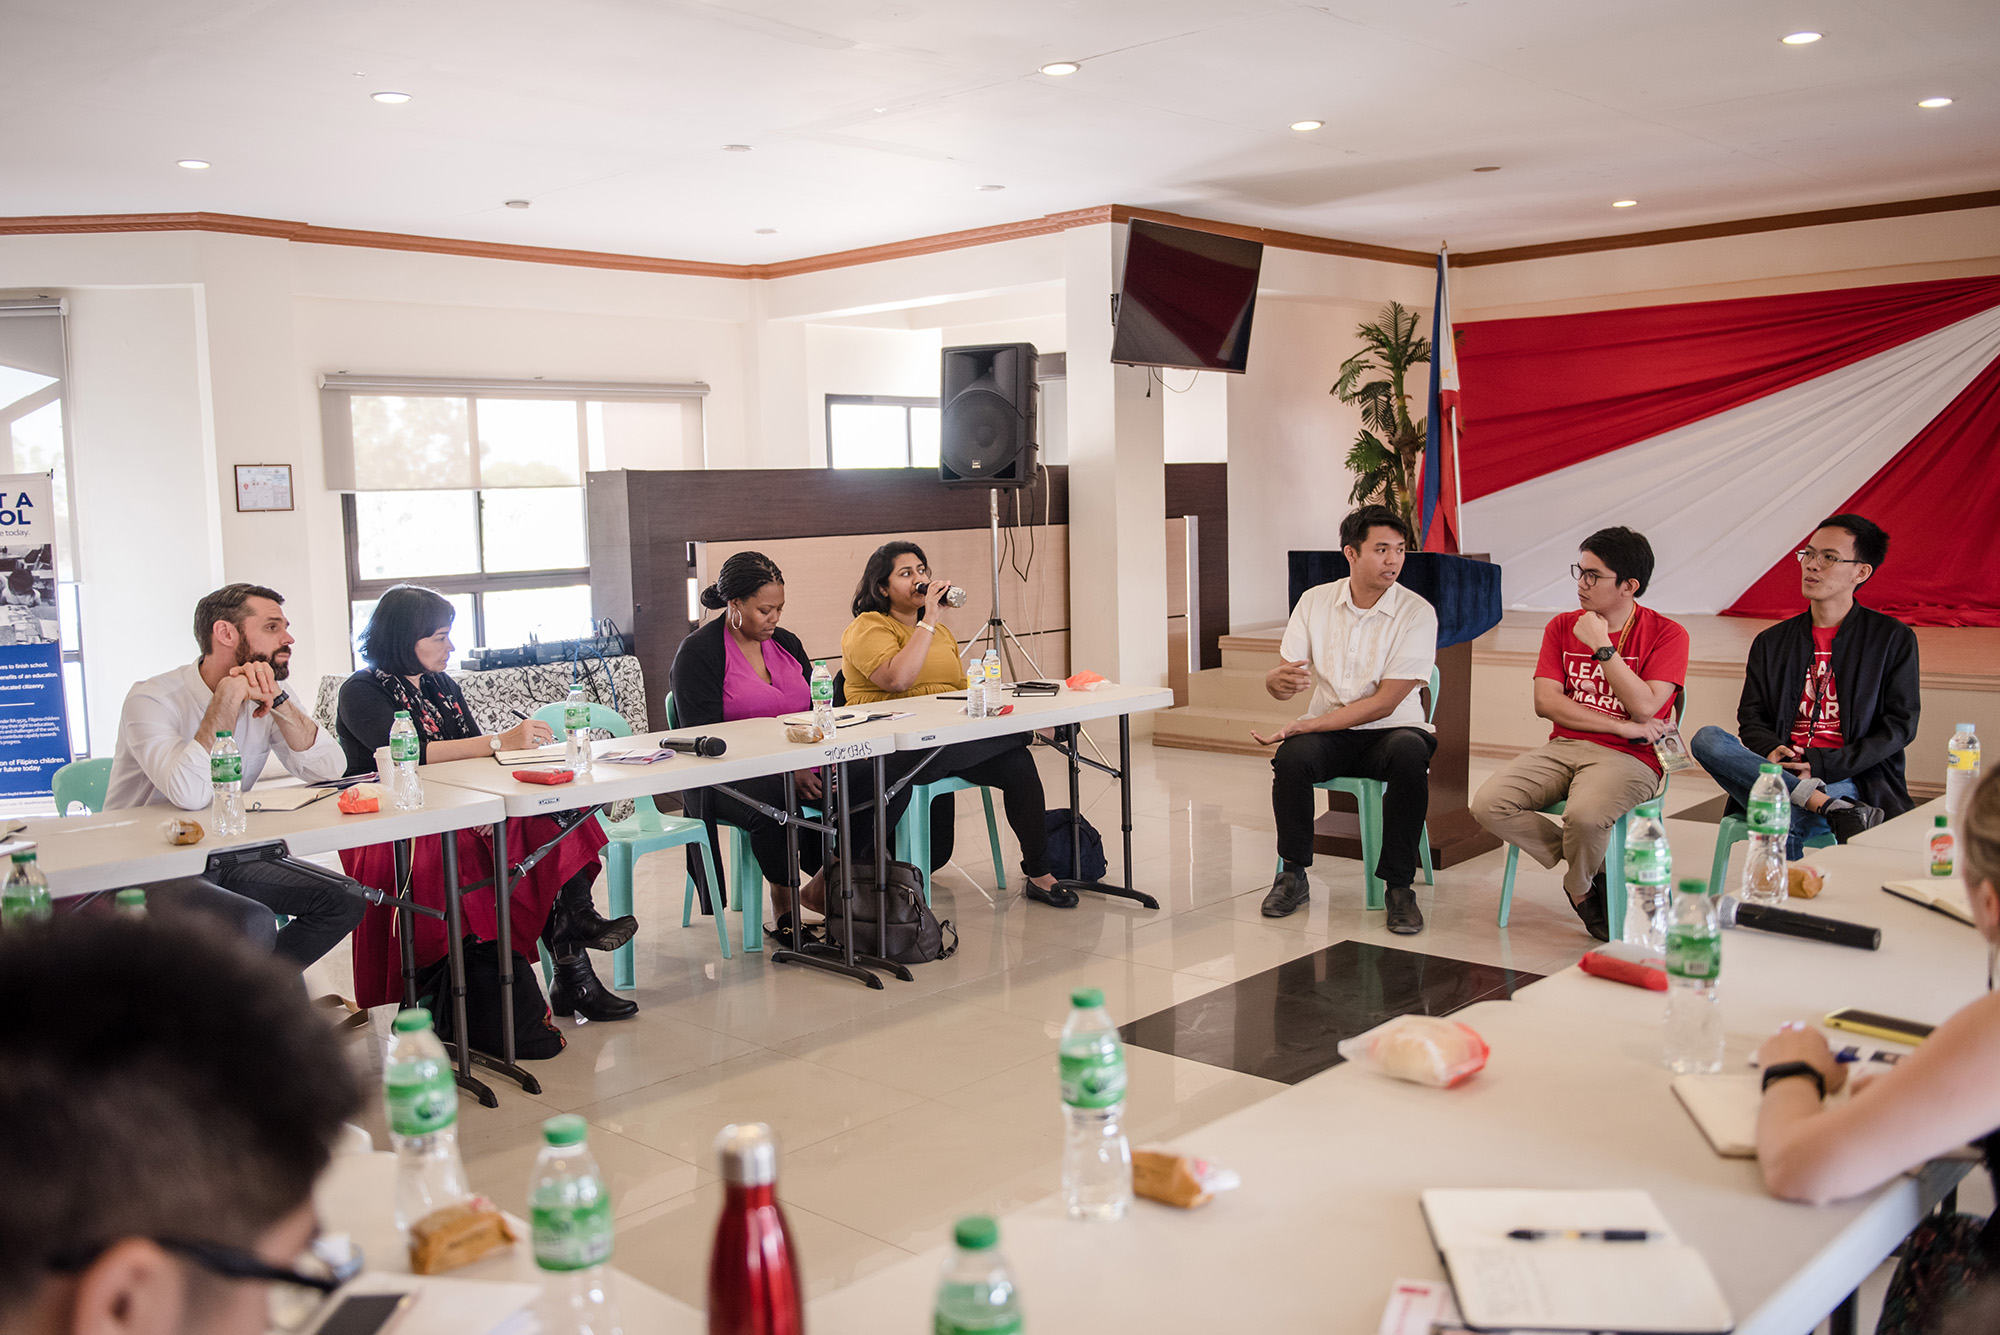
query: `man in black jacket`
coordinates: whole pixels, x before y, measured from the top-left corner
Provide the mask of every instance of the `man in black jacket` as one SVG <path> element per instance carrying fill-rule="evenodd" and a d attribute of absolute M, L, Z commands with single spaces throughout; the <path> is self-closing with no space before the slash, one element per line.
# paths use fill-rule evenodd
<path fill-rule="evenodd" d="M 1703 727 L 1691 741 L 1692 753 L 1741 808 L 1764 762 L 1781 765 L 1795 811 L 1786 856 L 1800 858 L 1805 840 L 1831 832 L 1839 843 L 1913 806 L 1904 779 L 1904 751 L 1916 734 L 1921 701 L 1917 638 L 1907 625 L 1855 602 L 1855 592 L 1887 558 L 1888 534 L 1859 514 L 1838 514 L 1826 519 L 1797 554 L 1808 611 L 1759 633 L 1750 650 L 1738 713 L 1739 740 L 1717 727 Z"/>

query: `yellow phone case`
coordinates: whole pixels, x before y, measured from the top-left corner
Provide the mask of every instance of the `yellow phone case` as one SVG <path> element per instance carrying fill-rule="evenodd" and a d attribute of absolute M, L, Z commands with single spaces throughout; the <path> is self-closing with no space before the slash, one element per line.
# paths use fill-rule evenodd
<path fill-rule="evenodd" d="M 1822 1023 L 1827 1027 L 1853 1032 L 1888 1041 L 1914 1047 L 1924 1041 L 1923 1037 L 1907 1030 L 1895 1029 L 1873 1025 L 1842 1016 L 1838 1011 L 1824 1017 Z"/>

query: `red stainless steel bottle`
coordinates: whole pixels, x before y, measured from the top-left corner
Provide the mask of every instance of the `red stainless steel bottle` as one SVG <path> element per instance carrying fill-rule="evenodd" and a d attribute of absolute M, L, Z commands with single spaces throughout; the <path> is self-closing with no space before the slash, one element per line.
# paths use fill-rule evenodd
<path fill-rule="evenodd" d="M 804 1329 L 798 1267 L 783 1215 L 775 1197 L 776 1145 L 768 1125 L 759 1123 L 726 1126 L 715 1141 L 727 1192 L 711 1255 L 708 1307 L 709 1335 L 801 1335 Z"/>

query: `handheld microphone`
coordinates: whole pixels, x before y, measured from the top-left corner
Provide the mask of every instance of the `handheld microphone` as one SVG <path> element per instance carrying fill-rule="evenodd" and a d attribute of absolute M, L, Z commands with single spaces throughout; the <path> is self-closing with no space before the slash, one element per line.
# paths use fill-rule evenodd
<path fill-rule="evenodd" d="M 702 735 L 692 738 L 661 738 L 658 744 L 660 748 L 701 757 L 715 757 L 723 755 L 726 750 L 726 742 L 720 738 Z"/>
<path fill-rule="evenodd" d="M 964 587 L 953 586 L 946 591 L 941 600 L 945 605 L 955 609 L 964 607 L 969 597 Z M 914 586 L 913 591 L 919 598 L 927 597 L 930 585 L 927 581 Z"/>
<path fill-rule="evenodd" d="M 1879 949 L 1882 932 L 1878 928 L 1787 909 L 1743 903 L 1725 895 L 1721 908 L 1723 925 L 1753 929 L 1866 950 Z"/>

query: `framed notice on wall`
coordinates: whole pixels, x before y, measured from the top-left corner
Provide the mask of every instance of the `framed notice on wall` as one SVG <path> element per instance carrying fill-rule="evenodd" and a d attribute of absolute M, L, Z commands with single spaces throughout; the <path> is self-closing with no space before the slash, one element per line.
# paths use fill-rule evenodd
<path fill-rule="evenodd" d="M 236 507 L 239 512 L 272 511 L 288 511 L 293 509 L 291 466 L 284 464 L 271 465 L 235 465 Z"/>

